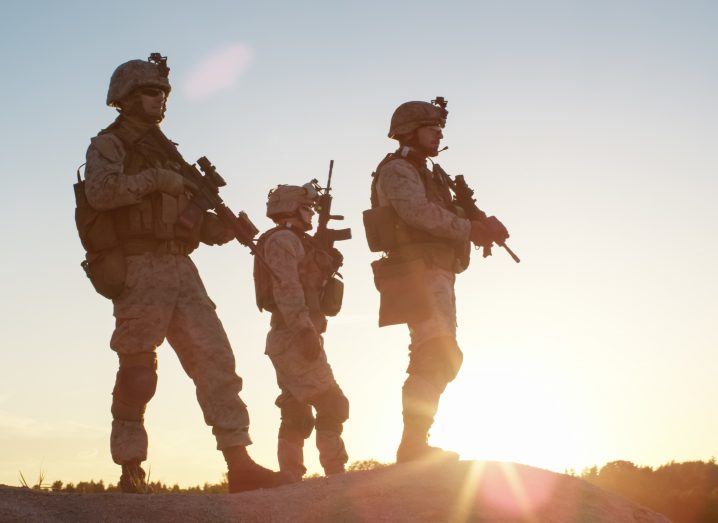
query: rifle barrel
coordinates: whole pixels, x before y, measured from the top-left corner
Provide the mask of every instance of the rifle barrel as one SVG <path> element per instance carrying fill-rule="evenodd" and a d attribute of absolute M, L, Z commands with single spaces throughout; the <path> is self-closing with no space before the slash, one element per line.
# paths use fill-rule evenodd
<path fill-rule="evenodd" d="M 507 246 L 505 242 L 504 243 L 500 243 L 499 245 L 504 248 L 516 263 L 520 263 L 520 258 L 510 249 L 508 245 Z"/>
<path fill-rule="evenodd" d="M 330 192 L 331 186 L 331 181 L 333 170 L 334 160 L 332 159 L 330 160 L 329 169 L 328 180 L 326 189 L 328 194 L 329 190 Z"/>

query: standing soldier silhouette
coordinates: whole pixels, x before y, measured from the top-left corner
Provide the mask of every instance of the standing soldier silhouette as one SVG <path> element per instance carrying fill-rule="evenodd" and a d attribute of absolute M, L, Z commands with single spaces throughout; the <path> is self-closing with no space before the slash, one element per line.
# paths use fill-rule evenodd
<path fill-rule="evenodd" d="M 166 59 L 154 53 L 149 60 L 132 60 L 118 66 L 110 80 L 106 103 L 119 111 L 118 119 L 92 139 L 87 152 L 85 181 L 76 185 L 78 208 L 76 215 L 80 236 L 89 253 L 84 265 L 96 290 L 113 301 L 116 326 L 109 345 L 120 357 L 112 401 L 111 453 L 113 460 L 123 468 L 119 484 L 123 492 L 139 492 L 147 488 L 141 463 L 147 458 L 148 439 L 143 420 L 146 406 L 155 393 L 157 381 L 156 349 L 166 338 L 195 385 L 197 400 L 227 462 L 230 493 L 280 484 L 282 476 L 256 464 L 247 453 L 249 420 L 246 407 L 238 395 L 243 383 L 235 372 L 235 360 L 229 341 L 189 254 L 202 242 L 211 245 L 225 244 L 236 236 L 212 212 L 200 212 L 192 224 L 184 225 L 179 221 L 198 187 L 181 174 L 179 152 L 160 130 L 170 89 Z"/>
<path fill-rule="evenodd" d="M 313 208 L 318 197 L 315 185 L 307 184 L 303 186 L 280 185 L 268 194 L 267 215 L 277 226 L 260 236 L 258 246 L 268 266 L 255 260 L 255 285 L 258 308 L 271 312 L 271 328 L 267 336 L 266 351 L 274 366 L 281 393 L 275 403 L 282 413 L 278 437 L 278 458 L 280 470 L 298 482 L 306 472 L 303 456 L 304 442 L 316 428 L 316 444 L 321 465 L 327 475 L 343 472 L 348 458 L 342 438 L 343 424 L 349 417 L 349 403 L 335 380 L 324 349 L 322 334 L 326 329 L 326 316 L 337 314 L 341 305 L 341 287 L 333 277 L 341 264 L 341 254 L 306 233 L 312 229 Z"/>
<path fill-rule="evenodd" d="M 380 293 L 380 326 L 407 323 L 410 336 L 408 376 L 402 388 L 403 433 L 396 455 L 397 462 L 431 459 L 458 459 L 457 453 L 430 446 L 428 438 L 441 395 L 458 373 L 463 357 L 456 339 L 455 275 L 468 267 L 471 242 L 483 246 L 496 242 L 501 243 L 509 236 L 504 226 L 493 216 L 481 222 L 468 220 L 452 199 L 451 182 L 443 171 L 427 168 L 427 160 L 438 155 L 447 115 L 443 98 L 438 98 L 436 103 L 413 101 L 402 104 L 393 112 L 388 137 L 399 141 L 399 149 L 383 158 L 373 175 L 371 194 L 372 208 L 363 214 L 369 248 L 375 252 L 385 252 L 384 258 L 372 263 L 376 285 Z"/>

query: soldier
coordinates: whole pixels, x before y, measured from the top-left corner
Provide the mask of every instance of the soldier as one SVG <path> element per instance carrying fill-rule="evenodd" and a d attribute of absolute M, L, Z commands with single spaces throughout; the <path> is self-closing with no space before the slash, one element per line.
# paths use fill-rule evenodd
<path fill-rule="evenodd" d="M 255 283 L 258 308 L 272 313 L 265 351 L 274 365 L 281 393 L 275 403 L 282 413 L 278 437 L 278 458 L 280 471 L 299 481 L 306 471 L 303 458 L 304 442 L 316 427 L 316 441 L 321 465 L 327 475 L 342 473 L 348 458 L 342 438 L 343 423 L 349 418 L 349 403 L 335 380 L 324 349 L 322 334 L 326 329 L 326 315 L 338 313 L 338 308 L 328 304 L 330 296 L 328 285 L 341 262 L 337 251 L 327 252 L 306 232 L 312 229 L 313 206 L 318 193 L 310 183 L 303 186 L 281 185 L 269 192 L 267 214 L 277 225 L 260 237 L 258 246 L 269 268 L 255 260 Z M 316 420 L 311 409 L 316 410 Z"/>
<path fill-rule="evenodd" d="M 373 251 L 383 251 L 387 256 L 373 263 L 376 284 L 381 293 L 380 326 L 407 323 L 410 335 L 408 376 L 403 386 L 402 395 L 404 429 L 396 455 L 397 463 L 428 459 L 458 459 L 458 454 L 427 445 L 428 433 L 437 411 L 440 397 L 448 383 L 454 379 L 461 365 L 463 356 L 456 339 L 455 275 L 468 267 L 469 241 L 482 246 L 508 237 L 508 232 L 495 217 L 490 217 L 484 224 L 467 220 L 453 204 L 448 180 L 427 168 L 427 159 L 437 156 L 448 112 L 440 104 L 412 101 L 400 105 L 393 114 L 388 136 L 398 141 L 400 146 L 396 152 L 387 155 L 373 174 L 371 201 L 372 209 L 364 213 L 367 238 Z"/>
<path fill-rule="evenodd" d="M 119 484 L 123 492 L 137 492 L 145 489 L 145 473 L 141 466 L 147 455 L 148 440 L 143 421 L 146 406 L 155 393 L 157 378 L 156 348 L 167 338 L 186 372 L 194 382 L 198 401 L 227 463 L 230 493 L 280 484 L 281 476 L 256 464 L 247 453 L 249 420 L 246 407 L 239 396 L 243 381 L 235 372 L 235 360 L 226 334 L 189 254 L 202 242 L 211 245 L 223 244 L 234 238 L 234 233 L 227 229 L 213 213 L 205 212 L 192 228 L 177 222 L 196 188 L 181 175 L 172 154 L 179 155 L 158 127 L 165 114 L 167 98 L 171 89 L 165 60 L 152 55 L 149 61 L 132 60 L 118 66 L 110 80 L 106 103 L 119 111 L 119 118 L 92 139 L 87 152 L 85 182 L 86 200 L 99 217 L 92 226 L 109 217 L 111 225 L 99 236 L 116 238 L 116 248 L 88 255 L 88 272 L 96 288 L 113 299 L 116 326 L 109 345 L 119 356 L 119 367 L 113 392 L 111 444 L 112 459 L 123 468 Z"/>

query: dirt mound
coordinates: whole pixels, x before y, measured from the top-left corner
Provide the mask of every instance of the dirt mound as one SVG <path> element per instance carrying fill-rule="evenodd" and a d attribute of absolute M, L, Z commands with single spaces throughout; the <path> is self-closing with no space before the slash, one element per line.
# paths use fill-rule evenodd
<path fill-rule="evenodd" d="M 457 463 L 396 465 L 374 470 L 349 473 L 338 477 L 315 479 L 279 488 L 232 495 L 196 495 L 174 494 L 147 495 L 47 493 L 12 487 L 0 487 L 0 521 L 261 521 L 284 522 L 334 521 L 351 522 L 404 521 L 420 522 L 465 521 L 517 522 L 669 523 L 667 518 L 613 494 L 601 490 L 579 479 L 527 466 L 503 463 L 466 461 Z"/>

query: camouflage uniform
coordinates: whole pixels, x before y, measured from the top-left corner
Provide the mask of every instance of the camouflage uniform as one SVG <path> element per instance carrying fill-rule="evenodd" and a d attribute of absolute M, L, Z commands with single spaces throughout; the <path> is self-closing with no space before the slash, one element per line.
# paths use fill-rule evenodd
<path fill-rule="evenodd" d="M 373 175 L 371 198 L 372 208 L 363 214 L 370 250 L 384 253 L 384 257 L 372 263 L 376 284 L 381 296 L 379 326 L 404 323 L 408 325 L 411 340 L 408 373 L 402 392 L 404 430 L 396 461 L 408 461 L 433 457 L 458 457 L 427 445 L 428 432 L 434 420 L 441 394 L 458 373 L 463 357 L 456 340 L 456 309 L 454 289 L 455 275 L 468 267 L 472 225 L 455 206 L 448 181 L 440 171 L 427 169 L 427 157 L 438 155 L 438 146 L 447 115 L 442 98 L 437 98 L 436 105 L 425 102 L 408 102 L 398 107 L 393 114 L 388 136 L 400 141 L 400 148 L 383 159 Z M 422 132 L 423 137 L 431 136 L 431 142 L 421 142 L 418 133 L 422 127 L 434 128 Z"/>
<path fill-rule="evenodd" d="M 228 467 L 228 488 L 230 493 L 275 486 L 286 481 L 284 477 L 255 463 L 247 453 L 249 420 L 246 407 L 239 397 L 242 382 L 235 372 L 235 359 L 225 332 L 189 254 L 202 242 L 211 245 L 226 243 L 235 238 L 235 227 L 226 227 L 216 214 L 204 210 L 212 206 L 196 195 L 198 177 L 185 175 L 186 164 L 175 145 L 159 130 L 171 89 L 166 58 L 155 52 L 146 60 L 131 60 L 118 66 L 111 78 L 106 103 L 121 112 L 116 121 L 93 138 L 87 152 L 85 179 L 75 184 L 76 207 L 75 218 L 81 241 L 87 253 L 83 266 L 97 292 L 113 300 L 116 326 L 109 345 L 119 356 L 119 366 L 113 391 L 111 449 L 113 460 L 123 467 L 118 487 L 124 492 L 144 492 L 146 484 L 141 462 L 146 459 L 148 442 L 143 420 L 146 406 L 155 393 L 157 381 L 156 349 L 167 338 L 196 387 L 196 395 L 207 424 L 212 426 L 218 449 L 222 451 Z"/>
<path fill-rule="evenodd" d="M 430 302 L 431 312 L 427 318 L 407 321 L 411 340 L 409 375 L 403 387 L 404 421 L 414 423 L 428 428 L 433 422 L 440 396 L 447 384 L 455 376 L 462 359 L 456 340 L 456 309 L 454 287 L 455 273 L 463 268 L 429 263 L 423 275 L 423 284 L 431 298 Z M 469 220 L 462 218 L 438 202 L 428 199 L 424 179 L 433 175 L 424 167 L 403 158 L 393 158 L 383 164 L 377 172 L 376 192 L 380 206 L 391 206 L 403 222 L 413 227 L 429 233 L 435 237 L 468 244 L 471 226 Z M 453 246 L 448 245 L 449 252 Z"/>
<path fill-rule="evenodd" d="M 119 354 L 122 369 L 118 372 L 113 411 L 111 446 L 113 460 L 118 464 L 147 459 L 147 436 L 143 424 L 144 403 L 150 399 L 156 383 L 156 348 L 167 338 L 196 387 L 198 399 L 208 425 L 212 426 L 219 450 L 238 445 L 249 445 L 247 409 L 238 396 L 242 383 L 235 371 L 235 361 L 228 339 L 193 262 L 187 255 L 191 246 L 175 240 L 157 241 L 153 250 L 126 257 L 127 271 L 125 290 L 113 301 L 116 326 L 109 345 Z M 122 142 L 112 131 L 94 138 L 87 152 L 86 191 L 89 202 L 98 210 L 110 210 L 143 204 L 154 190 L 155 170 L 177 168 L 158 159 L 155 167 L 148 167 L 130 175 L 125 173 L 125 150 Z M 163 205 L 161 219 L 168 228 L 173 226 L 188 200 L 186 195 L 173 196 L 162 193 L 160 197 Z M 215 216 L 208 215 L 200 231 L 200 239 L 210 245 L 227 239 L 227 235 Z M 133 362 L 153 370 L 140 376 L 128 376 L 123 368 L 133 368 Z M 131 122 L 121 122 L 122 131 L 131 136 L 140 133 Z M 126 395 L 138 397 L 118 398 L 118 390 L 130 389 Z"/>
<path fill-rule="evenodd" d="M 321 464 L 327 474 L 342 472 L 348 458 L 342 438 L 343 424 L 348 417 L 349 403 L 335 380 L 325 352 L 320 334 L 324 332 L 327 323 L 318 303 L 319 292 L 325 282 L 332 263 L 330 257 L 314 245 L 312 239 L 304 233 L 284 227 L 278 227 L 263 234 L 259 243 L 265 259 L 275 276 L 266 290 L 271 296 L 260 296 L 263 284 L 257 280 L 259 306 L 272 312 L 271 328 L 267 336 L 266 351 L 274 366 L 281 393 L 276 401 L 282 416 L 278 437 L 278 457 L 281 471 L 290 474 L 298 481 L 306 471 L 303 461 L 304 441 L 316 427 L 316 443 Z M 307 359 L 302 349 L 301 334 L 308 332 L 319 337 L 321 347 L 315 359 Z M 271 276 L 255 261 L 255 278 L 266 279 Z M 316 411 L 316 420 L 312 412 L 312 406 Z"/>

